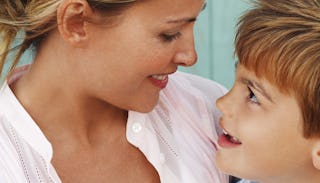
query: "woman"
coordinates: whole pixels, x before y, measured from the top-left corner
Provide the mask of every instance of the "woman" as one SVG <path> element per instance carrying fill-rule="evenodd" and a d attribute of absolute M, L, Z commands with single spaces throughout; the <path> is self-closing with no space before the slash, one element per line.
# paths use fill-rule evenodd
<path fill-rule="evenodd" d="M 226 91 L 220 85 L 198 77 L 176 72 L 178 66 L 191 66 L 197 61 L 193 37 L 193 28 L 196 18 L 205 5 L 204 0 L 152 0 L 148 1 L 110 0 L 39 0 L 35 1 L 2 1 L 0 9 L 1 13 L 1 29 L 4 51 L 2 55 L 3 64 L 10 45 L 18 33 L 25 33 L 23 42 L 17 53 L 16 61 L 24 51 L 31 46 L 36 50 L 34 61 L 31 67 L 23 67 L 12 72 L 0 91 L 0 136 L 1 141 L 0 156 L 0 177 L 7 182 L 138 182 L 142 183 L 159 182 L 193 182 L 226 182 L 227 178 L 217 170 L 213 163 L 216 150 L 215 143 L 217 136 L 213 118 L 217 117 L 214 101 Z"/>

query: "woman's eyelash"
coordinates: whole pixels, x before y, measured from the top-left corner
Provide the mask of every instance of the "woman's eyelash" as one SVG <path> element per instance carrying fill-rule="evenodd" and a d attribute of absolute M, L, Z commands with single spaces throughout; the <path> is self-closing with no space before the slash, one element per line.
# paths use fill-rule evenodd
<path fill-rule="evenodd" d="M 174 34 L 167 34 L 165 33 L 161 34 L 161 38 L 166 42 L 170 42 L 177 39 L 182 35 L 180 34 L 182 33 L 178 32 Z"/>
<path fill-rule="evenodd" d="M 247 87 L 249 91 L 248 100 L 249 98 L 250 102 L 252 102 L 256 104 L 260 104 L 260 103 L 257 98 L 253 91 L 252 91 L 250 87 Z"/>

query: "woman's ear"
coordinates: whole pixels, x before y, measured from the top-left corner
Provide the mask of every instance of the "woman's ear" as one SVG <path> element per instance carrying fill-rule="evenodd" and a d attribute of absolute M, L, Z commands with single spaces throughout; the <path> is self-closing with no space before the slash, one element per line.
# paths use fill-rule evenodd
<path fill-rule="evenodd" d="M 316 141 L 312 150 L 312 160 L 313 164 L 316 169 L 320 170 L 320 139 L 316 139 L 318 140 Z"/>
<path fill-rule="evenodd" d="M 86 27 L 86 17 L 91 15 L 93 14 L 91 9 L 89 5 L 86 0 L 64 0 L 59 6 L 57 12 L 57 19 L 58 29 L 62 38 L 73 46 L 77 47 L 81 47 L 85 45 L 87 38 L 88 40 L 88 35 Z"/>

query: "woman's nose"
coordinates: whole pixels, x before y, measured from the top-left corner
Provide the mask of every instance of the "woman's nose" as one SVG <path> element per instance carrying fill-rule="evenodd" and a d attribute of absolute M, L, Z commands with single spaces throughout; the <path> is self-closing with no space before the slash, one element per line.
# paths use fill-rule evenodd
<path fill-rule="evenodd" d="M 197 60 L 197 54 L 194 47 L 192 48 L 180 51 L 177 53 L 176 54 L 174 60 L 175 63 L 182 66 L 187 66 L 185 67 L 191 66 L 195 64 Z"/>
<path fill-rule="evenodd" d="M 190 33 L 188 37 L 183 37 L 185 38 L 181 41 L 176 53 L 174 57 L 174 62 L 179 65 L 184 66 L 191 66 L 195 64 L 197 60 L 197 54 L 195 49 L 194 40 L 193 31 L 190 31 Z"/>

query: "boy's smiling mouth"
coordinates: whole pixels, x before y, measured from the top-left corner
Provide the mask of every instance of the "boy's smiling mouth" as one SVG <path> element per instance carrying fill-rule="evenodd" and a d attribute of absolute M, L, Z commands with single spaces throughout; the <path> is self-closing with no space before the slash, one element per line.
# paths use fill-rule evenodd
<path fill-rule="evenodd" d="M 242 144 L 240 140 L 238 138 L 231 135 L 226 131 L 223 129 L 223 134 L 226 138 L 226 139 L 235 144 Z"/>
<path fill-rule="evenodd" d="M 236 137 L 232 135 L 225 129 L 221 123 L 221 119 L 220 118 L 220 123 L 219 121 L 221 128 L 222 126 L 223 133 L 219 136 L 218 141 L 219 146 L 222 148 L 228 148 L 237 147 L 242 144 L 242 143 L 239 138 Z"/>

